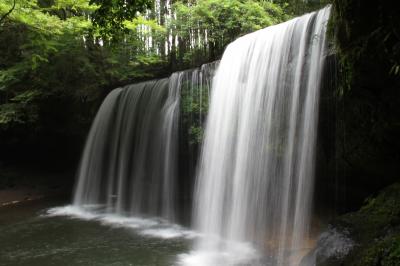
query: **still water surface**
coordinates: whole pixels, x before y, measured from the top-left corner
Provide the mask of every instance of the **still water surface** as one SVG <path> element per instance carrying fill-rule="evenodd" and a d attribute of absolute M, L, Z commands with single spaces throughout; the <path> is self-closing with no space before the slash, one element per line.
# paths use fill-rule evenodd
<path fill-rule="evenodd" d="M 192 233 L 177 226 L 165 224 L 161 221 L 146 219 L 130 219 L 114 216 L 105 216 L 98 214 L 80 212 L 70 206 L 53 208 L 61 204 L 58 202 L 42 202 L 32 202 L 17 206 L 4 207 L 0 209 L 0 266 L 10 266 L 85 265 L 103 265 L 114 266 L 121 265 L 148 266 L 175 265 L 178 255 L 187 252 L 193 237 Z"/>

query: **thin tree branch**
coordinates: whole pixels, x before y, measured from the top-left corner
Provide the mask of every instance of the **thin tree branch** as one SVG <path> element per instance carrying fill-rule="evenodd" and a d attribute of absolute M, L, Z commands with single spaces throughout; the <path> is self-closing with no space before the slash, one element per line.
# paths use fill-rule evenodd
<path fill-rule="evenodd" d="M 13 3 L 13 5 L 11 9 L 5 14 L 0 18 L 0 25 L 1 25 L 3 21 L 7 16 L 11 14 L 11 13 L 15 8 L 16 4 L 16 0 L 14 0 Z"/>

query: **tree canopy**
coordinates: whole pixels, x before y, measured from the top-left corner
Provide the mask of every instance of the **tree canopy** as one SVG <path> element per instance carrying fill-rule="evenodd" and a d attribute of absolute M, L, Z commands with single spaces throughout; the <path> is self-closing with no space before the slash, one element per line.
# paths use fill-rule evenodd
<path fill-rule="evenodd" d="M 44 133 L 65 134 L 80 136 L 84 135 L 97 108 L 104 96 L 115 87 L 152 78 L 165 76 L 174 71 L 199 65 L 203 63 L 219 59 L 225 47 L 236 38 L 247 33 L 284 21 L 292 17 L 294 13 L 288 9 L 291 5 L 288 1 L 234 0 L 207 0 L 187 1 L 143 0 L 139 1 L 103 0 L 4 0 L 0 2 L 0 133 L 1 145 L 10 143 L 9 138 L 32 140 Z M 30 137 L 26 137 L 27 131 Z"/>
<path fill-rule="evenodd" d="M 125 21 L 133 20 L 137 16 L 139 12 L 144 13 L 146 10 L 151 8 L 153 3 L 151 0 L 90 0 L 89 4 L 99 7 L 90 15 L 94 25 L 98 27 L 103 37 L 108 37 L 111 35 L 115 35 L 116 32 L 126 29 L 125 26 Z"/>

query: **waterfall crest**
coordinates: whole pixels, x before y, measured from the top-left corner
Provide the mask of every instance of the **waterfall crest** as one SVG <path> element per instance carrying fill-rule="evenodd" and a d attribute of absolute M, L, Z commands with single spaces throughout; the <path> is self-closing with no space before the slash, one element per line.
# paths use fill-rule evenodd
<path fill-rule="evenodd" d="M 320 11 L 308 14 L 290 21 L 249 34 L 230 44 L 225 51 L 213 82 L 210 107 L 196 185 L 194 216 L 195 226 L 204 236 L 197 241 L 194 250 L 191 254 L 182 256 L 183 264 L 205 265 L 297 265 L 296 252 L 305 248 L 309 232 L 312 203 L 315 153 L 319 100 L 319 88 L 324 62 L 326 27 L 330 12 L 330 6 Z"/>
<path fill-rule="evenodd" d="M 171 222 L 175 222 L 182 204 L 182 190 L 181 186 L 185 186 L 185 177 L 179 180 L 179 172 L 178 165 L 180 143 L 179 139 L 180 131 L 181 96 L 183 92 L 201 104 L 204 97 L 208 100 L 208 93 L 211 79 L 216 63 L 209 63 L 197 69 L 173 73 L 169 78 L 139 83 L 116 89 L 110 92 L 103 102 L 94 120 L 86 142 L 78 172 L 77 182 L 74 197 L 73 205 L 107 213 L 129 216 L 161 217 Z M 199 117 L 192 117 L 192 121 L 201 119 L 201 108 Z"/>

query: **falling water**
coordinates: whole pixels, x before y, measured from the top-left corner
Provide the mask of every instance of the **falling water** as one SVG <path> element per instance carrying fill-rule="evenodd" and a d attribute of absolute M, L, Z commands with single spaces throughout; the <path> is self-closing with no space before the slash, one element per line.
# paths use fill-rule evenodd
<path fill-rule="evenodd" d="M 324 62 L 326 25 L 330 15 L 330 6 L 320 11 L 305 15 L 287 22 L 258 31 L 240 38 L 229 45 L 224 54 L 216 74 L 212 90 L 211 100 L 196 187 L 194 218 L 196 228 L 204 235 L 195 245 L 195 249 L 191 254 L 182 256 L 183 263 L 197 265 L 297 265 L 300 261 L 295 257 L 305 247 L 309 235 L 313 190 L 314 163 L 319 102 L 319 86 Z"/>
<path fill-rule="evenodd" d="M 179 180 L 178 160 L 180 151 L 179 138 L 180 133 L 181 93 L 189 91 L 209 90 L 211 77 L 215 64 L 207 64 L 198 69 L 174 73 L 169 78 L 144 82 L 116 89 L 110 92 L 102 104 L 91 127 L 83 153 L 78 173 L 78 180 L 74 197 L 74 205 L 86 208 L 100 208 L 102 212 L 127 216 L 141 216 L 162 217 L 173 223 L 177 218 L 177 212 L 180 207 L 183 189 L 188 190 L 185 184 L 186 176 Z M 196 95 L 192 99 L 201 104 L 202 98 Z M 190 126 L 193 121 L 187 121 L 186 126 Z M 182 160 L 181 165 L 187 163 Z M 194 116 L 193 120 L 199 119 Z"/>

